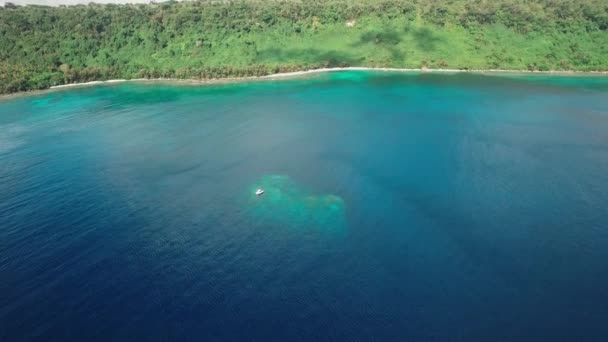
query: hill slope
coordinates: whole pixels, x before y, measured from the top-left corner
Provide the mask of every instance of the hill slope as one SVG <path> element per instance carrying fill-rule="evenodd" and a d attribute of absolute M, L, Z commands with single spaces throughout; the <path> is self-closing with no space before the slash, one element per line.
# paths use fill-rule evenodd
<path fill-rule="evenodd" d="M 165 77 L 182 78 L 210 78 L 259 75 L 327 66 L 360 66 L 544 70 L 608 70 L 608 2 L 601 0 L 455 0 L 447 1 L 431 0 L 275 2 L 271 0 L 259 2 L 191 2 L 138 5 L 85 5 L 68 7 L 8 6 L 0 9 L 0 93 L 46 88 L 57 84 L 115 78 Z"/>

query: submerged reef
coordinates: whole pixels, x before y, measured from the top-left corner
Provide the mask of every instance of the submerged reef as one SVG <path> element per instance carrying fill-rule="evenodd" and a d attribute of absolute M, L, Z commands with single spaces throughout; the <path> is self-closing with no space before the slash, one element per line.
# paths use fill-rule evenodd
<path fill-rule="evenodd" d="M 251 214 L 269 222 L 299 229 L 314 229 L 326 231 L 344 231 L 346 223 L 345 216 L 345 204 L 342 198 L 334 194 L 313 194 L 300 186 L 289 177 L 285 175 L 266 175 L 250 186 L 249 190 L 250 198 L 250 203 L 252 207 Z M 260 196 L 256 195 L 255 191 L 260 188 L 265 190 L 264 194 Z"/>

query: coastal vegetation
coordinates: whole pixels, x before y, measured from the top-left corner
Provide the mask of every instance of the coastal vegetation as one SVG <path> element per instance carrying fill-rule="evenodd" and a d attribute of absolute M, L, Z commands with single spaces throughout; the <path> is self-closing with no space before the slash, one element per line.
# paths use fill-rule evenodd
<path fill-rule="evenodd" d="M 325 67 L 355 66 L 421 68 L 548 70 L 566 70 L 589 71 L 608 70 L 608 3 L 604 0 L 447 0 L 268 1 L 205 1 L 115 5 L 41 6 L 18 6 L 8 3 L 0 11 L 0 93 L 42 89 L 61 84 L 118 78 L 163 78 L 204 79 L 266 75 L 274 73 Z"/>

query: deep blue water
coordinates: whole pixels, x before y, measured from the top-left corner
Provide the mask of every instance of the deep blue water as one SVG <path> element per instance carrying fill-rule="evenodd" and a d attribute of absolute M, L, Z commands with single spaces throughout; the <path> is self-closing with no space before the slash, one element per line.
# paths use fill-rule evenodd
<path fill-rule="evenodd" d="M 59 91 L 0 101 L 0 341 L 132 341 L 181 340 L 204 341 L 495 341 L 606 341 L 608 335 L 608 78 L 521 77 L 345 72 L 319 75 L 310 79 L 197 87 L 154 84 L 121 84 Z M 258 198 L 252 192 L 262 185 L 268 192 Z"/>

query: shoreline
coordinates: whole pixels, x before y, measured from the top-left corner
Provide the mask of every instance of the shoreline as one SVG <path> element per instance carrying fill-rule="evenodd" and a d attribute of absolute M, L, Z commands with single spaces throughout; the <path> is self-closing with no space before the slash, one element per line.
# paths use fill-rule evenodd
<path fill-rule="evenodd" d="M 279 73 L 261 76 L 233 77 L 201 80 L 193 79 L 161 78 L 111 79 L 111 80 L 74 83 L 52 86 L 47 89 L 36 90 L 6 94 L 0 95 L 0 100 L 15 97 L 39 94 L 45 92 L 62 89 L 131 82 L 171 82 L 192 85 L 209 85 L 242 82 L 247 81 L 258 81 L 297 78 L 304 76 L 330 72 L 349 71 L 371 71 L 388 72 L 411 73 L 461 73 L 492 74 L 496 75 L 507 74 L 515 75 L 519 74 L 523 75 L 530 74 L 537 75 L 560 76 L 579 76 L 608 77 L 608 71 L 576 71 L 572 70 L 556 71 L 538 71 L 503 69 L 438 69 L 416 68 L 361 67 L 334 67 L 332 68 L 320 68 L 291 72 Z"/>
<path fill-rule="evenodd" d="M 482 74 L 486 73 L 491 74 L 531 74 L 561 76 L 604 76 L 608 77 L 608 71 L 543 71 L 488 69 L 472 69 L 468 70 L 460 69 L 437 69 L 415 68 L 396 68 L 374 67 L 334 67 L 332 68 L 322 68 L 273 74 L 261 76 L 231 77 L 201 80 L 193 79 L 162 78 L 115 79 L 103 81 L 93 81 L 52 86 L 48 89 L 59 89 L 72 87 L 129 82 L 161 82 L 166 81 L 193 84 L 217 84 L 242 81 L 290 78 L 321 73 L 341 71 L 365 71 L 398 72 L 404 73 L 413 72 L 438 73 L 475 73 Z"/>

